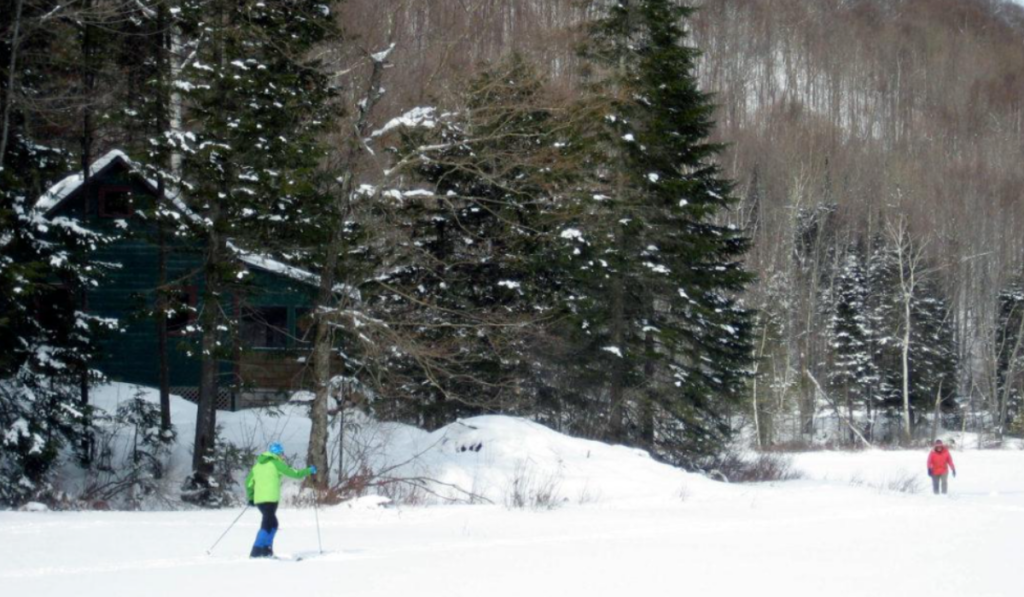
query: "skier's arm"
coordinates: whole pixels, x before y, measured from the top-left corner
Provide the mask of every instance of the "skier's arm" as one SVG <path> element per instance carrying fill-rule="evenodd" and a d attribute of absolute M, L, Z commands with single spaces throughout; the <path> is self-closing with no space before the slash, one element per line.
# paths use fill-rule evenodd
<path fill-rule="evenodd" d="M 248 503 L 252 503 L 254 499 L 255 481 L 252 468 L 250 469 L 245 482 L 246 494 Z"/>
<path fill-rule="evenodd" d="M 301 479 L 309 475 L 310 471 L 308 468 L 299 470 L 294 469 L 289 466 L 281 459 L 274 459 L 274 465 L 279 473 L 286 476 L 297 479 Z"/>

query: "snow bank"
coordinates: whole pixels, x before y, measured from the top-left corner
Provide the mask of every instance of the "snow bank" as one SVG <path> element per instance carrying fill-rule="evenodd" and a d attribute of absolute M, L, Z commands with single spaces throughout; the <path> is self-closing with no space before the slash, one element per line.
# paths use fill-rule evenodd
<path fill-rule="evenodd" d="M 355 412 L 346 414 L 344 465 L 349 475 L 366 469 L 389 481 L 378 489 L 388 497 L 423 503 L 469 502 L 543 508 L 569 504 L 596 504 L 654 502 L 676 503 L 682 499 L 710 498 L 732 489 L 713 481 L 658 462 L 641 450 L 570 437 L 528 420 L 504 416 L 484 416 L 464 419 L 430 433 L 408 425 L 375 421 Z M 272 441 L 281 442 L 291 466 L 303 468 L 311 424 L 308 415 L 308 401 L 298 401 L 273 409 L 217 413 L 223 439 L 252 454 L 258 454 Z M 166 477 L 160 497 L 146 507 L 163 508 L 178 499 L 180 484 L 191 471 L 191 445 L 195 430 L 196 405 L 172 395 L 171 412 L 178 440 L 166 459 Z M 116 383 L 96 388 L 90 398 L 95 407 L 110 413 L 139 393 L 147 402 L 158 403 L 158 393 L 154 389 Z M 78 469 L 70 459 L 61 475 L 63 490 L 78 496 L 95 476 Z M 133 433 L 121 433 L 113 447 L 114 462 L 127 462 Z M 338 430 L 336 424 L 332 430 L 329 449 L 333 476 L 337 474 Z M 299 495 L 299 483 L 285 483 L 282 498 L 287 501 Z M 240 499 L 242 475 L 239 471 L 236 490 Z"/>
<path fill-rule="evenodd" d="M 459 421 L 429 434 L 406 432 L 404 440 L 392 442 L 385 460 L 390 464 L 402 464 L 393 472 L 398 476 L 423 477 L 435 480 L 429 488 L 444 498 L 479 500 L 514 506 L 521 505 L 544 507 L 567 503 L 583 504 L 596 503 L 678 502 L 683 497 L 711 497 L 730 489 L 705 478 L 655 461 L 642 450 L 570 437 L 524 419 L 504 416 L 480 416 Z"/>

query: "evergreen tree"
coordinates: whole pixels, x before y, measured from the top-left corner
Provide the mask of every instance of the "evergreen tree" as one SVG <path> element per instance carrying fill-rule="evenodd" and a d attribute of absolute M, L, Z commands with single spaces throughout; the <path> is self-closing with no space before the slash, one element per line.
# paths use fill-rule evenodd
<path fill-rule="evenodd" d="M 1014 280 L 1001 291 L 998 298 L 999 309 L 995 342 L 997 354 L 998 414 L 1000 429 L 1004 428 L 1009 422 L 1018 418 L 1020 410 L 1020 391 L 1017 385 L 1017 377 L 1020 371 L 1024 354 L 1024 283 L 1020 280 Z"/>
<path fill-rule="evenodd" d="M 946 408 L 953 407 L 949 397 L 955 394 L 958 365 L 956 339 L 947 301 L 933 283 L 924 279 L 916 285 L 910 304 L 910 341 L 908 357 L 911 422 L 916 425 L 922 414 L 931 413 L 941 384 L 942 401 Z M 900 386 L 903 382 L 901 355 L 906 319 L 903 302 L 904 297 L 899 280 L 897 254 L 879 241 L 875 245 L 868 266 L 867 277 L 869 289 L 868 312 L 869 324 L 874 333 L 874 340 L 868 343 L 878 368 L 879 381 L 876 404 L 884 408 L 890 424 L 895 424 L 903 410 Z"/>
<path fill-rule="evenodd" d="M 388 370 L 411 382 L 399 384 L 391 393 L 404 398 L 414 416 L 433 428 L 463 416 L 482 412 L 531 413 L 531 400 L 542 384 L 533 367 L 537 362 L 535 341 L 552 319 L 560 281 L 550 258 L 551 235 L 560 205 L 552 194 L 568 177 L 558 115 L 544 96 L 544 81 L 522 57 L 514 56 L 480 75 L 467 86 L 465 111 L 441 119 L 435 129 L 405 132 L 402 154 L 414 164 L 413 189 L 406 189 L 394 212 L 402 240 L 396 247 L 392 272 L 377 280 L 383 289 L 374 299 L 374 308 L 409 327 L 406 349 L 388 360 Z M 411 383 L 425 376 L 430 383 Z"/>
<path fill-rule="evenodd" d="M 235 250 L 271 251 L 285 239 L 291 239 L 305 227 L 315 227 L 316 205 L 324 199 L 318 187 L 318 167 L 326 155 L 321 139 L 331 121 L 325 115 L 331 94 L 327 79 L 310 51 L 336 33 L 333 14 L 325 3 L 284 0 L 237 2 L 226 0 L 184 0 L 177 21 L 188 61 L 172 86 L 184 95 L 186 122 L 183 130 L 171 130 L 155 141 L 182 155 L 180 182 L 176 184 L 191 215 L 188 223 L 204 247 L 203 288 L 200 322 L 201 372 L 197 421 L 190 495 L 201 502 L 216 498 L 209 490 L 216 425 L 216 404 L 220 360 L 229 357 L 228 332 L 235 327 L 227 304 L 229 294 L 242 294 L 246 288 Z"/>
<path fill-rule="evenodd" d="M 83 460 L 89 458 L 89 407 L 81 400 L 95 374 L 89 368 L 96 351 L 96 339 L 101 330 L 116 327 L 116 322 L 99 319 L 81 309 L 81 296 L 99 282 L 105 268 L 89 260 L 91 252 L 111 240 L 111 236 L 85 228 L 80 221 L 66 215 L 46 220 L 35 206 L 43 191 L 74 168 L 71 153 L 47 143 L 61 137 L 38 129 L 39 117 L 34 104 L 23 99 L 41 95 L 55 73 L 46 69 L 51 54 L 68 49 L 58 37 L 39 34 L 38 18 L 53 6 L 32 3 L 7 13 L 11 3 L 0 3 L 4 14 L 19 14 L 18 26 L 33 22 L 18 35 L 0 35 L 0 112 L 2 119 L 0 146 L 0 503 L 15 504 L 31 498 L 44 498 L 48 488 L 48 477 L 63 448 L 76 445 Z"/>
<path fill-rule="evenodd" d="M 727 408 L 739 398 L 751 363 L 751 316 L 734 298 L 751 280 L 739 262 L 749 242 L 736 227 L 717 224 L 716 217 L 732 205 L 731 186 L 714 160 L 723 147 L 707 140 L 713 128 L 711 98 L 698 89 L 696 73 L 697 50 L 686 45 L 685 21 L 692 10 L 669 0 L 631 0 L 614 3 L 591 28 L 592 43 L 584 51 L 598 76 L 594 85 L 593 126 L 585 135 L 592 150 L 589 174 L 595 182 L 585 186 L 586 211 L 575 225 L 562 232 L 578 284 L 575 305 L 581 349 L 577 359 L 600 368 L 607 397 L 605 439 L 645 445 L 674 462 L 693 464 L 698 457 L 716 452 L 728 435 Z M 590 377 L 595 372 L 583 370 L 578 378 Z"/>
<path fill-rule="evenodd" d="M 830 346 L 834 356 L 830 384 L 833 390 L 842 396 L 848 413 L 852 420 L 854 409 L 870 405 L 879 382 L 879 377 L 871 348 L 875 343 L 874 331 L 868 310 L 869 291 L 862 256 L 857 250 L 851 250 L 837 275 L 835 294 L 830 321 Z"/>

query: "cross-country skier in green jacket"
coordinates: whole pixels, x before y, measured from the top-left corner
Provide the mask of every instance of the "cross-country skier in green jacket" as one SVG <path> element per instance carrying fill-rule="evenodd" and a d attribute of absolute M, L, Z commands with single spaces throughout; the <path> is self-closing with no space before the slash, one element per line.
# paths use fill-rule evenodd
<path fill-rule="evenodd" d="M 245 484 L 249 504 L 257 506 L 262 515 L 262 522 L 250 555 L 252 558 L 273 556 L 273 543 L 278 527 L 276 512 L 280 498 L 281 477 L 286 476 L 297 479 L 301 479 L 316 473 L 316 467 L 312 466 L 305 469 L 297 470 L 290 467 L 282 458 L 283 450 L 281 444 L 275 442 L 270 444 L 268 450 L 260 455 L 248 475 Z"/>

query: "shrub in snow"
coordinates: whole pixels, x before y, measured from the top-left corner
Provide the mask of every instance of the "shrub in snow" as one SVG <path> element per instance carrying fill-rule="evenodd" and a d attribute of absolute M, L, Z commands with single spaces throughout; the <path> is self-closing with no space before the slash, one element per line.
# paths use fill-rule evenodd
<path fill-rule="evenodd" d="M 255 455 L 249 450 L 240 447 L 224 438 L 222 425 L 217 425 L 213 454 L 209 457 L 213 464 L 214 476 L 198 480 L 194 474 L 186 478 L 181 488 L 181 499 L 187 503 L 207 507 L 222 507 L 234 505 L 244 494 L 236 488 L 238 475 L 252 465 Z"/>
<path fill-rule="evenodd" d="M 891 475 L 888 476 L 879 483 L 866 481 L 858 476 L 854 476 L 850 481 L 850 485 L 873 488 L 880 492 L 893 492 L 911 494 L 916 494 L 920 492 L 921 488 L 920 480 L 918 475 L 910 473 L 902 469 Z"/>
<path fill-rule="evenodd" d="M 723 454 L 707 465 L 708 475 L 713 478 L 727 482 L 738 483 L 745 483 L 794 480 L 802 477 L 801 473 L 793 469 L 791 456 L 783 454 L 764 452 L 758 453 L 752 457 L 732 451 Z"/>
<path fill-rule="evenodd" d="M 174 430 L 164 431 L 160 428 L 161 419 L 159 405 L 144 398 L 145 391 L 138 387 L 133 397 L 118 406 L 113 414 L 97 411 L 94 420 L 96 429 L 95 438 L 97 458 L 93 465 L 94 471 L 80 498 L 89 503 L 106 503 L 123 501 L 129 508 L 139 508 L 143 499 L 154 494 L 165 474 L 166 462 L 176 437 Z"/>
<path fill-rule="evenodd" d="M 531 467 L 527 461 L 519 461 L 516 466 L 505 494 L 505 506 L 511 509 L 554 509 L 561 505 L 565 500 L 559 495 L 560 481 L 559 475 L 538 473 Z"/>

